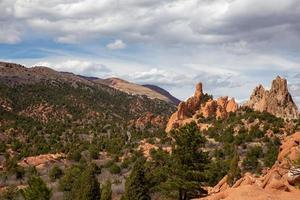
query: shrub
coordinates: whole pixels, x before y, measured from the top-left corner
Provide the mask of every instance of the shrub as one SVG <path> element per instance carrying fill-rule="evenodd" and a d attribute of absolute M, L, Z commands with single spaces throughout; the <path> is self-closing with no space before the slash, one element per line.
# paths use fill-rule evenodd
<path fill-rule="evenodd" d="M 89 148 L 90 158 L 93 159 L 97 159 L 99 154 L 99 152 L 96 147 L 92 146 Z"/>
<path fill-rule="evenodd" d="M 55 181 L 55 180 L 60 178 L 63 174 L 63 171 L 56 165 L 54 165 L 50 171 L 49 174 L 49 178 L 50 176 L 51 181 Z"/>
<path fill-rule="evenodd" d="M 22 190 L 22 196 L 23 196 L 25 200 L 49 200 L 51 197 L 51 191 L 47 186 L 45 182 L 39 177 L 31 177 L 28 181 L 28 187 Z"/>
<path fill-rule="evenodd" d="M 82 170 L 77 166 L 72 166 L 72 167 L 66 170 L 64 175 L 59 181 L 59 186 L 60 190 L 65 191 L 71 191 L 72 187 L 73 184 L 80 175 Z"/>
<path fill-rule="evenodd" d="M 69 156 L 70 159 L 74 161 L 78 161 L 76 162 L 80 161 L 81 157 L 81 154 L 79 150 L 75 150 L 75 151 L 70 153 Z"/>
<path fill-rule="evenodd" d="M 116 164 L 112 164 L 109 168 L 110 173 L 115 174 L 119 174 L 121 172 L 121 168 L 117 165 Z"/>

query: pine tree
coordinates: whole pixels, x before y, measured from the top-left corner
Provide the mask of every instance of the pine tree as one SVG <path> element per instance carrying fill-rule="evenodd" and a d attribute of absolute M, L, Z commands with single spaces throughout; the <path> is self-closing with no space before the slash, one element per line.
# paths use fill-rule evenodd
<path fill-rule="evenodd" d="M 235 152 L 234 156 L 231 161 L 229 171 L 227 175 L 228 175 L 227 183 L 230 185 L 232 185 L 236 182 L 238 178 L 240 178 L 241 171 L 238 165 L 239 161 L 239 156 L 237 152 Z"/>
<path fill-rule="evenodd" d="M 130 175 L 126 181 L 125 186 L 125 193 L 123 197 L 121 198 L 124 200 L 145 200 L 150 199 L 149 194 L 149 190 L 147 182 L 145 175 L 145 169 L 144 162 L 145 164 L 145 159 L 140 159 L 138 160 L 137 160 Z"/>
<path fill-rule="evenodd" d="M 75 182 L 70 194 L 70 199 L 75 200 L 99 200 L 100 198 L 100 186 L 95 176 L 95 172 L 93 171 L 91 167 L 88 167 L 80 176 Z"/>
<path fill-rule="evenodd" d="M 49 200 L 51 197 L 51 191 L 47 186 L 45 182 L 39 177 L 30 177 L 28 181 L 28 187 L 23 190 L 22 191 L 22 196 L 23 196 L 25 200 Z"/>
<path fill-rule="evenodd" d="M 161 185 L 166 189 L 170 191 L 169 193 L 175 193 L 171 191 L 175 191 L 176 191 L 178 200 L 184 200 L 189 199 L 197 196 L 204 192 L 201 186 L 206 180 L 205 171 L 207 167 L 209 162 L 207 153 L 204 153 L 201 149 L 204 145 L 206 140 L 205 139 L 198 130 L 198 129 L 195 123 L 192 123 L 181 128 L 177 130 L 171 131 L 171 136 L 174 138 L 175 142 L 172 153 L 170 163 L 170 167 L 168 171 L 168 178 L 166 182 Z"/>

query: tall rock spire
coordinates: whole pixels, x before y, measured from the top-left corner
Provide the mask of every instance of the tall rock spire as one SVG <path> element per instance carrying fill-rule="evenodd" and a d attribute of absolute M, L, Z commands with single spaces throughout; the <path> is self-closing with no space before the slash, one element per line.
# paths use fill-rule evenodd
<path fill-rule="evenodd" d="M 295 119 L 299 117 L 298 109 L 292 98 L 291 94 L 289 93 L 287 84 L 287 80 L 278 76 L 272 81 L 272 85 L 270 90 L 265 90 L 261 85 L 255 88 L 248 102 L 246 102 L 245 106 L 249 107 L 257 111 L 264 112 L 268 112 L 278 117 L 286 119 Z"/>

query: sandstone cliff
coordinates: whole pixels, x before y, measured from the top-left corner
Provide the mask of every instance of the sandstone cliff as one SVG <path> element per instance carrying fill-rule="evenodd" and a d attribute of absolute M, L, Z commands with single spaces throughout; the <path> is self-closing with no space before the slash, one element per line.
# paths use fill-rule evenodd
<path fill-rule="evenodd" d="M 166 128 L 166 132 L 168 132 L 175 128 L 177 128 L 194 121 L 198 124 L 199 128 L 203 127 L 207 127 L 207 125 L 199 123 L 199 118 L 223 118 L 227 117 L 230 112 L 234 112 L 238 110 L 238 105 L 233 98 L 228 100 L 228 97 L 221 97 L 214 101 L 211 96 L 203 93 L 203 87 L 202 83 L 198 83 L 196 86 L 195 92 L 193 96 L 189 98 L 186 102 L 181 102 L 178 106 L 177 110 L 170 118 Z"/>
<path fill-rule="evenodd" d="M 268 112 L 278 117 L 286 119 L 293 119 L 298 118 L 299 115 L 297 107 L 293 100 L 291 95 L 288 90 L 287 83 L 286 79 L 282 78 L 278 76 L 272 83 L 271 89 L 267 90 L 261 85 L 255 88 L 251 96 L 249 101 L 245 103 L 245 106 L 249 107 L 257 111 L 264 112 Z"/>

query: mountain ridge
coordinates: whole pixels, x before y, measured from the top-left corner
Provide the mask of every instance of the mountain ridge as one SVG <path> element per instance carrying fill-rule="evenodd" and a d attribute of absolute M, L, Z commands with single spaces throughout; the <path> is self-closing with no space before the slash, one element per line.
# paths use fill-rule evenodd
<path fill-rule="evenodd" d="M 16 82 L 29 83 L 33 83 L 38 81 L 35 79 L 54 79 L 61 78 L 68 82 L 77 82 L 86 84 L 90 85 L 99 84 L 105 85 L 129 94 L 134 95 L 145 95 L 150 98 L 154 99 L 156 98 L 172 104 L 176 105 L 180 102 L 176 97 L 172 96 L 169 92 L 157 86 L 153 88 L 148 87 L 127 81 L 120 78 L 115 77 L 103 79 L 96 77 L 91 77 L 82 75 L 78 75 L 70 72 L 61 72 L 45 66 L 35 66 L 28 68 L 22 65 L 13 63 L 4 62 L 0 62 L 0 67 L 2 66 L 1 70 L 2 76 L 2 82 L 5 81 L 5 77 L 13 78 L 11 73 L 15 73 L 16 79 L 19 75 L 19 80 L 13 80 Z M 11 70 L 7 71 L 4 67 L 10 67 Z M 29 73 L 33 73 L 34 77 L 30 77 Z M 28 77 L 25 76 L 27 72 Z M 12 69 L 14 66 L 15 70 Z"/>

